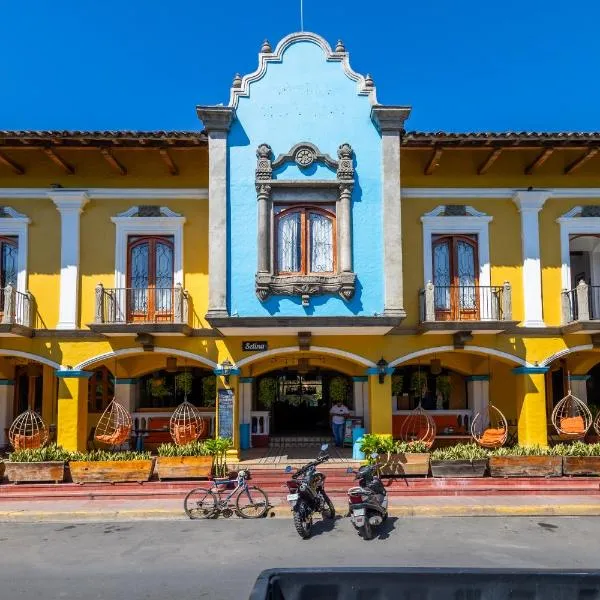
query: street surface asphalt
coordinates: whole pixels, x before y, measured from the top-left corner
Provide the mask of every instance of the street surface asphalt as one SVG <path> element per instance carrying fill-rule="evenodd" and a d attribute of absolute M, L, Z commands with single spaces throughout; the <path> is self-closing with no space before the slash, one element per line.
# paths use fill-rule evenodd
<path fill-rule="evenodd" d="M 381 566 L 596 569 L 600 567 L 600 519 L 584 517 L 534 518 L 525 517 L 488 518 L 427 518 L 389 519 L 378 538 L 368 542 L 359 538 L 348 519 L 337 519 L 334 526 L 316 523 L 313 537 L 305 542 L 297 536 L 289 519 L 246 521 L 236 518 L 211 521 L 138 521 L 111 523 L 64 523 L 0 524 L 0 599 L 5 600 L 103 599 L 150 600 L 184 600 L 191 599 L 230 600 L 247 599 L 257 576 L 263 569 L 278 567 L 343 566 Z"/>

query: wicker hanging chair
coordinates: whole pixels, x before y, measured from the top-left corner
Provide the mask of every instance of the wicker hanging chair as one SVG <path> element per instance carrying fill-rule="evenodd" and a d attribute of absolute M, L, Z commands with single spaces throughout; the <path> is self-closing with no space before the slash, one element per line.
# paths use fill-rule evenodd
<path fill-rule="evenodd" d="M 594 420 L 593 425 L 596 435 L 600 437 L 600 411 L 599 411 Z"/>
<path fill-rule="evenodd" d="M 585 403 L 571 393 L 570 384 L 568 394 L 557 403 L 552 413 L 551 420 L 554 427 L 558 434 L 566 437 L 570 439 L 583 439 L 592 425 L 593 418 L 589 409 Z"/>
<path fill-rule="evenodd" d="M 411 412 L 403 422 L 400 429 L 400 440 L 407 442 L 420 441 L 425 443 L 429 449 L 433 444 L 436 437 L 436 425 L 433 418 L 420 404 Z"/>
<path fill-rule="evenodd" d="M 96 441 L 112 446 L 120 446 L 130 438 L 132 427 L 132 419 L 130 414 L 114 397 L 101 416 L 95 431 L 94 437 Z"/>
<path fill-rule="evenodd" d="M 477 444 L 485 448 L 493 449 L 501 447 L 506 443 L 508 436 L 508 424 L 504 415 L 497 407 L 490 403 L 487 410 L 476 413 L 471 423 L 470 432 L 473 439 Z"/>
<path fill-rule="evenodd" d="M 173 413 L 170 420 L 170 433 L 173 440 L 177 445 L 184 445 L 206 435 L 207 431 L 207 423 L 195 406 L 185 399 L 183 403 L 178 406 Z"/>
<path fill-rule="evenodd" d="M 48 441 L 48 430 L 43 420 L 39 414 L 33 410 L 30 409 L 17 416 L 10 427 L 8 436 L 10 443 L 15 450 L 33 449 L 42 447 Z"/>

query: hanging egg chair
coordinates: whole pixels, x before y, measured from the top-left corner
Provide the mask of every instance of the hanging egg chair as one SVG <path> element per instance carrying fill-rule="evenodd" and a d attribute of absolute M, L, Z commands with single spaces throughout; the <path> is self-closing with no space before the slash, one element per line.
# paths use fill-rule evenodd
<path fill-rule="evenodd" d="M 48 441 L 48 430 L 43 420 L 39 414 L 33 410 L 29 409 L 18 416 L 13 422 L 9 430 L 9 440 L 14 450 L 33 449 L 42 447 Z"/>
<path fill-rule="evenodd" d="M 119 446 L 129 439 L 132 427 L 132 418 L 128 412 L 114 397 L 101 416 L 96 428 L 94 436 L 96 441 L 112 446 Z"/>
<path fill-rule="evenodd" d="M 173 413 L 170 420 L 170 433 L 173 440 L 177 445 L 184 445 L 206 435 L 207 431 L 207 425 L 206 420 L 202 418 L 201 414 L 194 405 L 185 399 L 183 403 L 178 406 Z"/>
<path fill-rule="evenodd" d="M 596 435 L 600 437 L 600 411 L 599 411 L 595 418 L 593 423 L 593 427 L 596 433 Z"/>
<path fill-rule="evenodd" d="M 436 437 L 436 425 L 434 419 L 427 411 L 422 408 L 421 402 L 407 417 L 403 422 L 400 429 L 400 440 L 407 442 L 421 441 L 425 443 L 429 449 L 433 444 Z"/>
<path fill-rule="evenodd" d="M 487 410 L 476 413 L 472 421 L 470 430 L 473 440 L 479 445 L 485 448 L 493 449 L 501 447 L 506 443 L 508 436 L 508 423 L 502 412 L 496 407 L 490 403 Z"/>
<path fill-rule="evenodd" d="M 591 412 L 585 403 L 571 393 L 569 381 L 569 387 L 568 394 L 557 403 L 552 413 L 551 421 L 555 429 L 559 435 L 572 439 L 580 439 L 584 438 L 591 426 L 593 421 Z"/>

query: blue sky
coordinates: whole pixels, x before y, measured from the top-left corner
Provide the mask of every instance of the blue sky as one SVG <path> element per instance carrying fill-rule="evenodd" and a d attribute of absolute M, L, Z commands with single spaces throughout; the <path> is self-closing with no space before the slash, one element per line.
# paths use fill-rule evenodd
<path fill-rule="evenodd" d="M 0 4 L 0 129 L 199 129 L 194 109 L 196 104 L 226 102 L 233 74 L 254 71 L 261 41 L 267 36 L 274 46 L 281 37 L 299 28 L 299 0 L 252 1 L 124 0 L 4 0 Z M 380 103 L 413 105 L 413 113 L 407 125 L 408 129 L 467 131 L 516 130 L 600 130 L 599 92 L 600 48 L 595 30 L 600 14 L 598 0 L 498 0 L 342 1 L 304 0 L 305 29 L 323 35 L 333 46 L 338 38 L 344 39 L 354 70 L 373 73 Z"/>

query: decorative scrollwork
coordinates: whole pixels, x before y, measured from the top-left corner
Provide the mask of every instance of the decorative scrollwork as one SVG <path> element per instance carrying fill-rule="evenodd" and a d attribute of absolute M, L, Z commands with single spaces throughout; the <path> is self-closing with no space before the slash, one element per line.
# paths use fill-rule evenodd
<path fill-rule="evenodd" d="M 316 156 L 314 152 L 311 148 L 306 147 L 302 147 L 297 150 L 294 159 L 297 165 L 301 168 L 306 168 L 310 166 L 315 160 Z"/>

